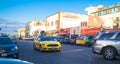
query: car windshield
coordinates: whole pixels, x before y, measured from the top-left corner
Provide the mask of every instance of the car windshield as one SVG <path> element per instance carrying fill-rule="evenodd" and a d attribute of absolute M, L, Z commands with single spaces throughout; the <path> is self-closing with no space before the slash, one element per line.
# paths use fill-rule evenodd
<path fill-rule="evenodd" d="M 55 41 L 55 39 L 53 38 L 40 38 L 40 41 Z"/>
<path fill-rule="evenodd" d="M 2 45 L 13 44 L 12 40 L 9 38 L 0 38 L 0 45 Z"/>
<path fill-rule="evenodd" d="M 88 39 L 93 39 L 94 36 L 89 36 Z"/>
<path fill-rule="evenodd" d="M 85 40 L 83 39 L 87 36 L 83 35 L 80 35 L 79 40 Z"/>

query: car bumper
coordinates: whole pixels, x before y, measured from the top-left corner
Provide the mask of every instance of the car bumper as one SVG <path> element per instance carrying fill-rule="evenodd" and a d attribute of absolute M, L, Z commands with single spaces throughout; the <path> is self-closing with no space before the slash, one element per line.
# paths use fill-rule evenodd
<path fill-rule="evenodd" d="M 14 57 L 15 54 L 18 54 L 16 53 L 12 54 L 14 53 L 0 53 L 0 56 L 3 57 Z"/>
<path fill-rule="evenodd" d="M 61 49 L 61 47 L 42 47 L 42 51 L 60 51 Z"/>
<path fill-rule="evenodd" d="M 101 55 L 102 54 L 101 49 L 101 47 L 99 46 L 94 46 L 93 44 L 92 48 L 92 52 L 96 54 L 100 54 Z"/>

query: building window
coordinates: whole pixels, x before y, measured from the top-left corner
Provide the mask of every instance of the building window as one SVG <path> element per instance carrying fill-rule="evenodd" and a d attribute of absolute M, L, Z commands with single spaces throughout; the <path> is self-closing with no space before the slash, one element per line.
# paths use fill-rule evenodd
<path fill-rule="evenodd" d="M 58 25 L 58 20 L 56 20 L 55 23 L 55 25 Z"/>
<path fill-rule="evenodd" d="M 118 12 L 120 12 L 120 7 L 118 7 Z"/>
<path fill-rule="evenodd" d="M 50 26 L 50 23 L 48 21 L 48 26 Z"/>
<path fill-rule="evenodd" d="M 111 11 L 111 13 L 114 13 L 115 12 L 115 8 L 112 8 Z"/>
<path fill-rule="evenodd" d="M 115 12 L 118 12 L 118 8 L 115 8 Z"/>
<path fill-rule="evenodd" d="M 54 25 L 52 20 L 51 25 L 52 27 Z"/>
<path fill-rule="evenodd" d="M 101 11 L 101 15 L 104 15 L 104 11 Z"/>
<path fill-rule="evenodd" d="M 107 14 L 107 10 L 105 10 L 105 14 Z"/>
<path fill-rule="evenodd" d="M 87 22 L 81 22 L 81 26 L 83 27 L 87 27 Z"/>
<path fill-rule="evenodd" d="M 101 12 L 98 12 L 98 16 L 102 15 L 101 14 Z"/>

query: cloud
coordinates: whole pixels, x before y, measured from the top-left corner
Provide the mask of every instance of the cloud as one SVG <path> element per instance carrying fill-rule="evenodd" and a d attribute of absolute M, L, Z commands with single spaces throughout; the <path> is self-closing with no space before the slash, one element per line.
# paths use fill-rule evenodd
<path fill-rule="evenodd" d="M 92 13 L 92 12 L 96 12 L 96 7 L 95 6 L 92 6 L 88 7 L 84 10 L 88 12 L 87 13 L 88 15 Z"/>

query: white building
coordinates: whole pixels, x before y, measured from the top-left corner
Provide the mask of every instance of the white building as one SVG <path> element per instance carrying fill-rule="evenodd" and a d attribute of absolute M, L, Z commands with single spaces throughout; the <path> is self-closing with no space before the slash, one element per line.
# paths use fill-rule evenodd
<path fill-rule="evenodd" d="M 105 9 L 100 10 L 90 14 L 97 16 L 98 16 L 102 18 L 104 22 L 104 26 L 106 26 L 106 28 L 120 28 L 120 4 L 116 5 L 114 5 L 109 7 Z"/>
<path fill-rule="evenodd" d="M 42 21 L 33 20 L 35 21 L 32 21 L 28 23 L 29 25 L 26 24 L 26 35 L 28 31 L 29 32 L 27 36 L 25 37 L 31 36 L 36 37 L 41 34 L 39 33 L 42 31 L 46 31 L 46 29 L 45 22 L 41 20 Z M 28 28 L 29 28 L 29 29 L 28 30 Z"/>
<path fill-rule="evenodd" d="M 75 27 L 80 26 L 82 21 L 83 21 L 88 17 L 84 17 L 84 20 L 82 16 L 87 16 L 85 15 L 78 14 L 74 13 L 64 12 L 59 12 L 57 13 L 47 17 L 46 20 L 46 25 L 47 29 L 46 27 L 48 33 L 51 33 L 49 34 L 53 33 L 52 34 L 55 33 L 58 31 L 60 30 L 58 29 L 62 29 Z"/>
<path fill-rule="evenodd" d="M 90 6 L 84 10 L 87 12 L 87 15 L 91 15 L 91 13 L 96 12 L 105 8 L 104 7 L 103 5 L 98 5 L 97 7 L 95 6 Z"/>

